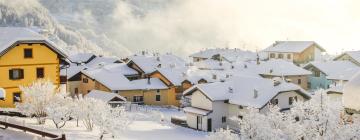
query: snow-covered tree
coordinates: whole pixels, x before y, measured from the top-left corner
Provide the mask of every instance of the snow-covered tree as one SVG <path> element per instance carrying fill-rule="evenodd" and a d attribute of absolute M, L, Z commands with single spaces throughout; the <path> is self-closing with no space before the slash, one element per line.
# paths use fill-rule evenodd
<path fill-rule="evenodd" d="M 16 104 L 17 109 L 24 114 L 28 116 L 34 116 L 37 120 L 38 124 L 43 124 L 45 123 L 46 111 L 46 107 L 48 106 L 55 95 L 57 91 L 57 89 L 55 85 L 49 81 L 47 80 L 37 80 L 29 86 L 21 86 L 20 88 L 24 94 L 24 101 L 20 103 Z"/>
<path fill-rule="evenodd" d="M 72 116 L 73 110 L 71 109 L 75 103 L 74 103 L 73 99 L 65 95 L 67 94 L 63 93 L 60 93 L 54 96 L 53 95 L 52 101 L 47 105 L 46 109 L 46 113 L 48 116 L 48 118 L 52 120 L 57 129 L 59 129 L 65 126 L 66 122 L 69 121 Z"/>
<path fill-rule="evenodd" d="M 239 135 L 232 133 L 231 130 L 227 129 L 222 129 L 223 128 L 219 129 L 219 130 L 215 132 L 211 132 L 207 138 L 209 139 L 207 140 L 238 140 L 240 139 Z"/>

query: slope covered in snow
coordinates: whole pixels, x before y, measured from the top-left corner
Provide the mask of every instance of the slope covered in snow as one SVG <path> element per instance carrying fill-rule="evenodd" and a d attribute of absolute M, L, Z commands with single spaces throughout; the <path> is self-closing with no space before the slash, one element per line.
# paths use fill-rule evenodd
<path fill-rule="evenodd" d="M 93 33 L 91 37 L 83 35 L 85 34 L 75 28 L 69 28 L 72 27 L 58 22 L 57 18 L 52 15 L 44 5 L 36 0 L 10 0 L 12 1 L 4 0 L 0 0 L 0 26 L 7 27 L 5 26 L 28 27 L 48 37 L 59 46 L 65 50 L 70 54 L 74 52 L 94 52 L 98 54 L 112 55 L 123 56 L 130 54 L 130 53 L 125 47 L 110 40 L 104 35 L 98 34 Z M 89 29 L 87 34 L 91 34 L 91 29 Z"/>

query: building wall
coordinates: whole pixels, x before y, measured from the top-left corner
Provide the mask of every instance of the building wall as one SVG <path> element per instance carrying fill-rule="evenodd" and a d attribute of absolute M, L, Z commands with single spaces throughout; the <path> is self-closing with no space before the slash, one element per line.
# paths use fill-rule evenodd
<path fill-rule="evenodd" d="M 328 89 L 329 87 L 332 83 L 332 81 L 327 79 L 326 76 L 326 74 L 320 71 L 314 67 L 311 67 L 306 69 L 312 72 L 312 73 L 313 74 L 308 76 L 308 81 L 310 84 L 310 89 L 317 89 L 321 88 L 324 89 Z M 318 77 L 315 76 L 316 71 L 317 72 L 320 72 L 320 76 Z"/>
<path fill-rule="evenodd" d="M 20 92 L 19 86 L 26 86 L 32 83 L 37 80 L 36 73 L 36 68 L 44 68 L 44 73 L 45 79 L 47 79 L 54 83 L 54 84 L 59 86 L 60 80 L 60 70 L 59 65 L 60 61 L 57 54 L 50 49 L 46 46 L 42 44 L 21 44 L 11 49 L 7 53 L 0 57 L 0 87 L 5 89 L 6 93 L 6 97 L 4 101 L 0 101 L 0 107 L 15 107 L 13 100 L 13 92 Z M 24 79 L 16 80 L 9 80 L 9 69 L 20 68 L 24 70 Z M 24 52 L 23 52 L 25 48 L 31 48 L 33 51 L 33 58 L 24 58 Z M 23 96 L 21 94 L 21 99 Z"/>
<path fill-rule="evenodd" d="M 178 87 L 174 85 L 161 74 L 159 72 L 155 72 L 151 74 L 150 77 L 154 78 L 158 78 L 163 82 L 169 87 L 168 96 L 167 95 L 168 99 L 168 103 L 169 105 L 180 106 L 180 100 L 177 100 L 175 95 L 180 94 L 175 91 L 182 87 Z"/>
<path fill-rule="evenodd" d="M 68 81 L 67 84 L 67 92 L 68 92 L 73 95 L 75 94 L 75 88 L 78 88 L 78 94 L 80 94 L 80 89 L 79 91 L 80 85 L 82 82 L 83 81 Z"/>
<path fill-rule="evenodd" d="M 207 110 L 211 110 L 213 109 L 212 102 L 202 93 L 198 90 L 194 92 L 192 96 L 191 94 L 191 106 L 194 107 L 203 109 Z"/>
<path fill-rule="evenodd" d="M 300 95 L 294 91 L 290 91 L 288 92 L 284 92 L 279 94 L 272 99 L 278 99 L 278 104 L 279 108 L 284 109 L 290 108 L 293 106 L 289 104 L 289 98 L 292 97 L 296 97 L 298 102 L 302 102 L 305 101 L 304 97 Z M 294 101 L 295 103 L 295 100 Z"/>
<path fill-rule="evenodd" d="M 316 60 L 314 59 L 322 56 L 316 56 L 315 56 L 317 51 L 320 51 L 315 49 L 319 49 L 315 46 L 317 45 L 311 45 L 313 46 L 309 47 L 302 52 L 300 53 L 294 54 L 294 63 L 299 64 L 303 64 Z M 321 53 L 319 54 L 321 55 Z"/>
<path fill-rule="evenodd" d="M 79 93 L 83 95 L 86 95 L 90 91 L 94 89 L 95 89 L 95 80 L 93 80 L 87 76 L 83 74 L 81 74 L 81 80 L 79 89 Z M 84 83 L 84 79 L 87 79 L 88 82 L 86 83 Z"/>

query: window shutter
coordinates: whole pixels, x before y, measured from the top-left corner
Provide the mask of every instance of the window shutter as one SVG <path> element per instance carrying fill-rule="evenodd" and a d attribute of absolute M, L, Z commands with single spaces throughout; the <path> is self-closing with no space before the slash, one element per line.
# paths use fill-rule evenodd
<path fill-rule="evenodd" d="M 19 70 L 20 74 L 19 76 L 21 80 L 22 79 L 24 78 L 24 70 L 22 69 Z"/>
<path fill-rule="evenodd" d="M 13 70 L 9 70 L 9 79 L 13 79 Z"/>

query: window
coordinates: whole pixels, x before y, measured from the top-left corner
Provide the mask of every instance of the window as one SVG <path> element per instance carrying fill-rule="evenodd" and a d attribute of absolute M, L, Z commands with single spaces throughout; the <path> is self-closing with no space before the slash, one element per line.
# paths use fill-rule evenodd
<path fill-rule="evenodd" d="M 222 118 L 222 123 L 226 123 L 226 117 L 224 115 Z"/>
<path fill-rule="evenodd" d="M 16 102 L 21 102 L 21 93 L 20 92 L 17 92 L 13 93 L 13 100 L 14 104 Z"/>
<path fill-rule="evenodd" d="M 243 116 L 239 115 L 238 118 L 242 120 L 243 118 Z"/>
<path fill-rule="evenodd" d="M 24 50 L 24 58 L 33 58 L 33 54 L 32 49 L 28 48 L 27 48 L 25 49 Z"/>
<path fill-rule="evenodd" d="M 291 57 L 291 54 L 287 54 L 287 59 L 291 59 L 292 55 Z"/>
<path fill-rule="evenodd" d="M 315 76 L 316 77 L 320 77 L 320 71 L 316 71 L 314 72 Z"/>
<path fill-rule="evenodd" d="M 160 93 L 160 89 L 157 89 L 157 93 Z"/>
<path fill-rule="evenodd" d="M 74 90 L 75 94 L 78 94 L 78 88 L 75 88 Z"/>
<path fill-rule="evenodd" d="M 156 101 L 160 101 L 161 97 L 160 95 L 156 95 Z"/>
<path fill-rule="evenodd" d="M 9 70 L 9 79 L 14 80 L 23 79 L 24 77 L 24 70 L 22 69 L 13 69 Z"/>
<path fill-rule="evenodd" d="M 37 68 L 36 70 L 37 78 L 44 78 L 44 68 Z"/>
<path fill-rule="evenodd" d="M 282 54 L 278 54 L 278 58 L 282 59 L 283 57 L 284 59 L 284 55 Z"/>
<path fill-rule="evenodd" d="M 87 78 L 83 78 L 83 83 L 88 83 L 88 79 Z"/>
<path fill-rule="evenodd" d="M 243 105 L 242 107 L 240 104 L 239 109 L 243 109 Z"/>
<path fill-rule="evenodd" d="M 298 84 L 300 85 L 302 83 L 300 78 L 299 80 L 298 78 Z"/>
<path fill-rule="evenodd" d="M 143 96 L 133 96 L 133 102 L 143 102 Z"/>
<path fill-rule="evenodd" d="M 90 93 L 92 91 L 88 90 L 87 89 L 87 93 Z"/>
<path fill-rule="evenodd" d="M 275 54 L 274 53 L 270 53 L 270 58 L 275 58 Z"/>
<path fill-rule="evenodd" d="M 289 105 L 292 105 L 294 100 L 294 98 L 293 97 L 289 97 Z"/>
<path fill-rule="evenodd" d="M 295 96 L 294 99 L 296 102 L 298 101 L 297 96 Z"/>
<path fill-rule="evenodd" d="M 278 99 L 275 99 L 271 100 L 271 103 L 274 105 L 278 105 Z"/>

